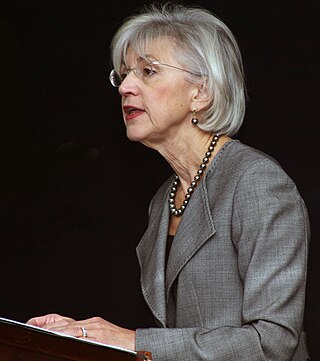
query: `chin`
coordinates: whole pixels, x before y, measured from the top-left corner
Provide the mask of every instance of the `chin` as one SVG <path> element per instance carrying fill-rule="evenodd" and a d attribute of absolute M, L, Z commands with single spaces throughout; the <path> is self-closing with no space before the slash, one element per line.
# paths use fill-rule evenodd
<path fill-rule="evenodd" d="M 130 141 L 139 142 L 143 142 L 146 138 L 145 134 L 141 133 L 141 131 L 135 131 L 132 129 L 128 129 L 127 127 L 127 133 L 126 131 L 127 137 Z"/>
<path fill-rule="evenodd" d="M 126 132 L 127 138 L 131 141 L 135 142 L 139 142 L 148 147 L 154 148 L 151 145 L 159 144 L 159 142 L 161 143 L 162 136 L 161 135 L 155 128 L 149 125 L 134 124 L 130 123 L 132 124 L 126 125 Z"/>

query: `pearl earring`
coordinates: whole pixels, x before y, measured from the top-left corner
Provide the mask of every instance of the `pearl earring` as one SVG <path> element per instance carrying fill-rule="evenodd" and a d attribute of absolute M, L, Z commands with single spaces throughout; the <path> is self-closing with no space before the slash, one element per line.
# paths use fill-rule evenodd
<path fill-rule="evenodd" d="M 197 107 L 192 107 L 192 118 L 191 122 L 194 126 L 195 125 L 198 123 L 198 119 L 196 117 L 196 113 L 198 109 Z"/>

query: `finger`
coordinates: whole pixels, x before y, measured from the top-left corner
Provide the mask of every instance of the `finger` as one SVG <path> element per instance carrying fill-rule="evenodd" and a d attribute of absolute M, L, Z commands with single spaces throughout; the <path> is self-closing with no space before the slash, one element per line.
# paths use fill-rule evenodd
<path fill-rule="evenodd" d="M 58 314 L 47 314 L 47 315 L 35 317 L 28 320 L 26 323 L 27 324 L 39 327 L 44 327 L 46 324 L 58 321 L 64 317 Z"/>
<path fill-rule="evenodd" d="M 96 325 L 92 323 L 89 318 L 89 320 L 79 321 L 75 321 L 74 323 L 70 324 L 66 327 L 62 328 L 56 328 L 55 331 L 59 332 L 66 333 L 69 335 L 82 339 L 97 341 L 97 329 Z M 96 326 L 94 327 L 92 329 L 92 326 Z"/>
<path fill-rule="evenodd" d="M 49 319 L 48 321 L 42 328 L 49 330 L 61 329 L 69 327 L 71 323 L 72 324 L 76 322 L 72 319 L 68 317 L 63 317 L 59 319 L 54 319 L 51 323 Z"/>
<path fill-rule="evenodd" d="M 64 334 L 78 338 L 87 338 L 88 336 L 88 332 L 86 328 L 82 329 L 83 326 L 78 325 L 78 324 L 73 323 L 71 324 L 62 325 L 52 324 L 53 325 L 49 328 L 47 328 L 51 331 L 52 331 Z"/>

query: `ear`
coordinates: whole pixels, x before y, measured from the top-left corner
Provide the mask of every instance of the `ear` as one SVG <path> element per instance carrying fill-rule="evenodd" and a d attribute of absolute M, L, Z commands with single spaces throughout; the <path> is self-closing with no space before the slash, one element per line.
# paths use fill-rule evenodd
<path fill-rule="evenodd" d="M 204 109 L 209 105 L 213 98 L 209 95 L 208 90 L 206 84 L 198 84 L 200 85 L 195 85 L 195 86 L 192 91 L 192 106 L 197 107 L 199 111 L 203 110 Z"/>

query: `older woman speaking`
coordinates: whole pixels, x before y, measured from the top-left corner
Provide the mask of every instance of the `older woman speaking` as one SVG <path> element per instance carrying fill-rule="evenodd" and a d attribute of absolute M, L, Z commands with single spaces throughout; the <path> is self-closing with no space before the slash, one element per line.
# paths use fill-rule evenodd
<path fill-rule="evenodd" d="M 245 112 L 245 90 L 241 56 L 233 34 L 223 22 L 204 9 L 167 5 L 162 7 L 151 6 L 143 12 L 126 20 L 115 35 L 112 44 L 112 57 L 114 68 L 110 75 L 111 85 L 118 87 L 122 102 L 123 117 L 128 137 L 158 151 L 172 167 L 174 174 L 160 188 L 152 200 L 149 210 L 149 225 L 136 250 L 141 268 L 141 284 L 143 295 L 157 322 L 159 327 L 133 330 L 124 329 L 99 318 L 78 321 L 55 314 L 30 319 L 29 324 L 134 350 L 150 350 L 154 360 L 276 361 L 307 360 L 308 356 L 303 329 L 309 226 L 306 208 L 293 182 L 274 159 L 232 138 L 239 131 Z"/>

